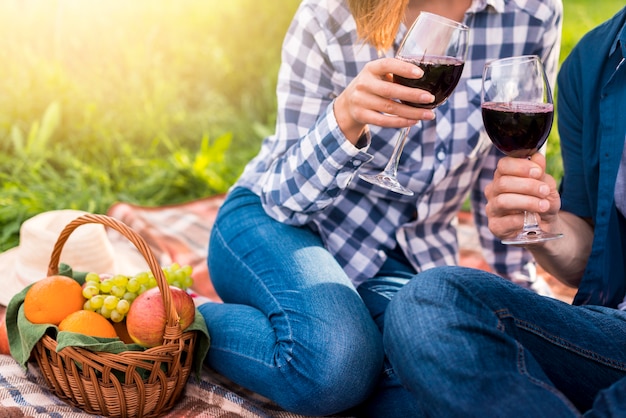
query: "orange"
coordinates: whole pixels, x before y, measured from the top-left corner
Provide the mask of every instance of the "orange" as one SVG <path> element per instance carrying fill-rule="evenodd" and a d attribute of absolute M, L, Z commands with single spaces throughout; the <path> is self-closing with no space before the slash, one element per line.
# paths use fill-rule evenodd
<path fill-rule="evenodd" d="M 5 354 L 9 355 L 11 354 L 10 349 L 8 338 L 7 329 L 6 323 L 4 315 L 0 315 L 0 354 Z"/>
<path fill-rule="evenodd" d="M 112 323 L 107 319 L 94 311 L 80 310 L 70 314 L 59 323 L 59 331 L 68 331 L 96 337 L 111 338 L 117 338 L 118 336 Z"/>
<path fill-rule="evenodd" d="M 80 284 L 71 278 L 59 275 L 55 275 L 44 278 L 32 285 L 27 291 L 23 305 L 26 318 L 32 323 L 41 324 L 48 323 L 57 325 L 67 316 L 71 313 L 82 309 L 86 300 L 82 294 L 82 288 Z"/>

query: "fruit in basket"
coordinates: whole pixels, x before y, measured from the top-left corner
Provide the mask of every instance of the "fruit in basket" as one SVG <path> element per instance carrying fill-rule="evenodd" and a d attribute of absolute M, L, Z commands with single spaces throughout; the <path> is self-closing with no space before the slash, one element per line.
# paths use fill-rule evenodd
<path fill-rule="evenodd" d="M 82 288 L 80 284 L 73 279 L 62 275 L 52 275 L 38 281 L 31 286 L 26 293 L 23 305 L 25 317 L 32 323 L 41 324 L 47 323 L 58 325 L 65 317 L 74 312 L 81 310 L 86 300 L 82 294 Z"/>
<path fill-rule="evenodd" d="M 126 318 L 126 324 L 128 332 L 134 342 L 144 347 L 154 347 L 162 344 L 165 328 L 167 321 L 168 315 L 165 309 L 159 287 L 157 287 L 148 290 L 139 295 L 132 303 Z M 192 297 L 184 290 L 173 286 L 169 286 L 172 297 L 172 302 L 179 316 L 181 329 L 184 330 L 195 320 L 195 306 Z"/>
<path fill-rule="evenodd" d="M 92 311 L 79 310 L 70 314 L 60 322 L 59 327 L 58 325 L 60 331 L 68 331 L 96 337 L 109 338 L 117 338 L 118 336 L 113 324 L 100 315 Z"/>
<path fill-rule="evenodd" d="M 151 271 L 145 271 L 132 276 L 120 274 L 113 275 L 107 274 L 87 273 L 82 289 L 83 295 L 87 300 L 82 309 L 96 312 L 115 323 L 122 322 L 125 318 L 132 303 L 140 294 L 150 289 L 157 287 L 157 281 Z M 182 289 L 186 289 L 193 285 L 192 269 L 189 265 L 181 266 L 177 263 L 161 268 L 168 284 Z"/>

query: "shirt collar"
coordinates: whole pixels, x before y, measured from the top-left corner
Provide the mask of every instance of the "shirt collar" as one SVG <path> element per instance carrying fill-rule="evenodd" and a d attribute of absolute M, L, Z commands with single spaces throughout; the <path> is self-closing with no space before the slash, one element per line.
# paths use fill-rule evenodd
<path fill-rule="evenodd" d="M 467 12 L 470 13 L 475 13 L 480 12 L 484 10 L 490 5 L 497 13 L 503 13 L 505 9 L 505 0 L 472 0 L 472 3 Z M 396 36 L 395 42 L 394 49 L 398 48 L 404 36 L 408 29 L 404 23 L 401 23 L 400 29 Z"/>
<path fill-rule="evenodd" d="M 609 56 L 613 56 L 613 54 L 617 52 L 619 48 L 621 51 L 622 58 L 626 58 L 626 22 L 617 34 L 617 35 L 609 51 Z"/>
<path fill-rule="evenodd" d="M 484 10 L 490 5 L 497 13 L 503 13 L 505 9 L 505 0 L 474 0 L 469 10 L 471 12 L 476 12 Z"/>

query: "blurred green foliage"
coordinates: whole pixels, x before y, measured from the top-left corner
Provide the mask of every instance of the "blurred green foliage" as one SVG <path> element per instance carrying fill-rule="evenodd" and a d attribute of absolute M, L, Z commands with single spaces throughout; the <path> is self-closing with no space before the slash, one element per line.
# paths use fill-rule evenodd
<path fill-rule="evenodd" d="M 561 46 L 560 63 L 564 60 L 579 40 L 590 30 L 611 17 L 625 5 L 623 0 L 604 0 L 600 1 L 584 0 L 563 0 L 564 6 L 564 20 Z M 558 117 L 556 117 L 554 126 L 548 139 L 548 143 L 546 152 L 547 164 L 547 171 L 551 174 L 558 180 L 563 176 L 563 167 L 561 158 L 560 139 L 557 128 Z M 558 113 L 558 103 L 556 103 L 556 108 Z"/>
<path fill-rule="evenodd" d="M 0 252 L 17 244 L 20 223 L 41 211 L 68 207 L 103 214 L 116 200 L 148 205 L 175 203 L 224 192 L 240 173 L 245 163 L 258 151 L 262 137 L 273 130 L 275 119 L 275 85 L 283 36 L 300 0 L 286 0 L 261 2 L 249 0 L 0 0 L 0 111 Z M 562 53 L 564 57 L 582 34 L 623 7 L 623 0 L 566 0 Z M 560 169 L 559 141 L 555 129 L 548 148 L 549 167 L 557 176 Z"/>
<path fill-rule="evenodd" d="M 275 116 L 275 80 L 278 69 L 282 39 L 299 1 L 293 0 L 260 3 L 249 0 L 46 0 L 0 0 L 0 131 L 0 252 L 17 244 L 20 223 L 39 212 L 60 208 L 75 208 L 103 214 L 116 200 L 151 205 L 181 202 L 226 191 L 240 173 L 244 164 L 258 151 L 262 137 L 273 129 Z"/>

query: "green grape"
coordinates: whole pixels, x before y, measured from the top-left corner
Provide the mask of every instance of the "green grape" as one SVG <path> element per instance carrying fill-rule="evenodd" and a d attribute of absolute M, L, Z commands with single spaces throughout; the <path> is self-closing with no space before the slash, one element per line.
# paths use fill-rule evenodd
<path fill-rule="evenodd" d="M 114 310 L 110 312 L 110 317 L 109 317 L 111 321 L 119 323 L 120 322 L 124 319 L 125 315 L 120 313 L 116 310 Z"/>
<path fill-rule="evenodd" d="M 148 270 L 132 276 L 121 274 L 112 275 L 106 274 L 88 273 L 85 278 L 85 284 L 83 290 L 83 296 L 87 299 L 82 309 L 95 311 L 104 317 L 114 322 L 120 322 L 124 319 L 136 297 L 147 290 L 158 286 L 157 281 L 152 271 Z M 192 267 L 188 265 L 182 266 L 176 262 L 168 266 L 161 267 L 163 273 L 168 284 L 183 289 L 187 289 L 193 285 Z"/>
<path fill-rule="evenodd" d="M 131 291 L 127 292 L 123 295 L 123 299 L 127 300 L 127 301 L 131 302 L 139 295 L 135 292 L 129 292 Z"/>
<path fill-rule="evenodd" d="M 82 290 L 82 295 L 87 299 L 89 299 L 96 295 L 100 294 L 100 289 L 93 284 L 91 283 L 85 286 Z"/>
<path fill-rule="evenodd" d="M 115 296 L 119 298 L 123 297 L 123 296 L 126 292 L 126 287 L 121 286 L 117 285 L 113 285 L 110 291 L 110 294 Z"/>
<path fill-rule="evenodd" d="M 102 306 L 98 312 L 104 317 L 108 319 L 111 317 L 111 312 L 113 311 L 109 309 L 103 306 Z"/>
<path fill-rule="evenodd" d="M 128 277 L 124 275 L 118 274 L 119 275 L 115 275 L 112 279 L 115 286 L 124 287 L 126 287 L 129 280 L 129 278 Z"/>
<path fill-rule="evenodd" d="M 97 283 L 99 286 L 100 281 L 100 277 L 97 273 L 89 272 L 85 277 L 85 282 L 89 283 L 90 282 Z"/>
<path fill-rule="evenodd" d="M 128 292 L 135 293 L 137 292 L 140 286 L 140 284 L 137 278 L 130 278 L 126 286 L 126 289 Z"/>
<path fill-rule="evenodd" d="M 103 304 L 105 296 L 101 295 L 94 295 L 90 300 L 91 307 L 97 310 L 101 308 Z"/>
<path fill-rule="evenodd" d="M 189 265 L 184 265 L 186 266 L 182 267 L 182 271 L 183 271 L 185 276 L 187 277 L 191 277 L 192 273 L 192 267 Z"/>
<path fill-rule="evenodd" d="M 183 280 L 182 285 L 184 289 L 190 288 L 193 284 L 193 278 L 189 275 L 187 276 L 185 276 Z"/>
<path fill-rule="evenodd" d="M 135 277 L 139 284 L 144 284 L 148 283 L 150 276 L 151 273 L 143 272 L 138 274 Z"/>
<path fill-rule="evenodd" d="M 128 312 L 130 307 L 130 303 L 129 301 L 125 299 L 121 299 L 118 303 L 116 307 L 116 311 L 123 315 L 124 315 Z"/>
<path fill-rule="evenodd" d="M 101 281 L 100 285 L 100 289 L 101 293 L 110 293 L 113 283 L 111 279 L 106 279 L 108 280 Z"/>
<path fill-rule="evenodd" d="M 111 310 L 115 309 L 119 301 L 119 298 L 115 296 L 111 295 L 107 296 L 106 296 L 104 300 L 103 307 L 109 310 Z"/>
<path fill-rule="evenodd" d="M 173 273 L 173 282 L 176 282 L 181 283 L 184 281 L 185 275 L 184 271 L 181 268 Z"/>

